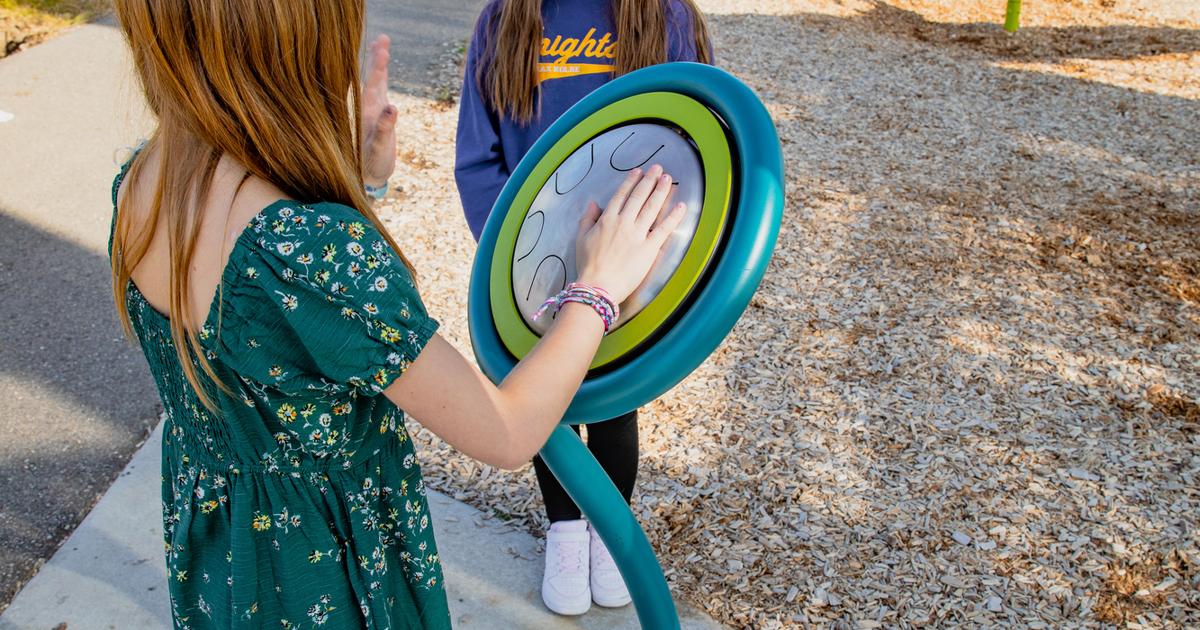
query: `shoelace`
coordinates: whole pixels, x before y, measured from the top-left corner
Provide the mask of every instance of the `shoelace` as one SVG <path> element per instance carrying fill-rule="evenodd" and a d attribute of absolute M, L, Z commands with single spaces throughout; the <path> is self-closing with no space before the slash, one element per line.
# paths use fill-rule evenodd
<path fill-rule="evenodd" d="M 593 563 L 599 570 L 616 570 L 615 562 L 603 543 L 597 541 L 595 547 L 597 552 L 593 554 Z"/>
<path fill-rule="evenodd" d="M 586 550 L 585 544 L 581 542 L 559 542 L 555 544 L 556 550 L 555 564 L 557 573 L 560 574 L 568 570 L 573 573 L 578 573 L 582 570 L 583 560 L 583 554 Z"/>

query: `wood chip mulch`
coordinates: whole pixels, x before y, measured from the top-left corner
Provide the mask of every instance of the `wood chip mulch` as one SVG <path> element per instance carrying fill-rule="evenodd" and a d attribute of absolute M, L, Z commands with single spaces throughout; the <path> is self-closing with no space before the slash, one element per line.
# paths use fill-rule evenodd
<path fill-rule="evenodd" d="M 641 474 L 634 507 L 678 596 L 734 628 L 1090 627 L 1179 628 L 1200 627 L 1200 154 L 1199 19 L 1191 5 L 1169 2 L 1051 2 L 1029 12 L 1018 42 L 1002 39 L 1003 3 L 966 2 L 959 13 L 938 12 L 941 3 L 706 0 L 720 63 L 758 90 L 777 121 L 788 167 L 788 207 L 775 258 L 753 303 L 723 346 L 682 385 L 644 409 Z M 464 308 L 473 244 L 465 227 L 452 176 L 456 108 L 443 94 L 460 72 L 452 57 L 432 75 L 443 97 L 394 96 L 402 116 L 398 186 L 383 216 L 421 272 L 423 295 L 449 340 L 470 356 Z M 531 469 L 510 474 L 470 461 L 421 429 L 421 456 L 431 485 L 528 531 L 541 532 L 542 506 Z"/>

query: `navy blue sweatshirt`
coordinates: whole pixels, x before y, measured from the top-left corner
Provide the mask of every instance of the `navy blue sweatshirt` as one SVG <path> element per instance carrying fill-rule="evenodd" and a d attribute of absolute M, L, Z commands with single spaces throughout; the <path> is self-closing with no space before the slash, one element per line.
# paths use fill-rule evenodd
<path fill-rule="evenodd" d="M 542 0 L 544 31 L 539 69 L 540 106 L 530 124 L 521 124 L 498 113 L 485 99 L 476 80 L 477 69 L 482 62 L 488 28 L 495 28 L 494 22 L 504 0 L 492 0 L 484 8 L 478 21 L 468 51 L 457 131 L 455 177 L 467 222 L 477 240 L 503 186 L 521 159 L 542 133 L 565 111 L 589 93 L 613 78 L 612 68 L 615 61 L 616 29 L 610 0 Z M 689 10 L 677 0 L 667 2 L 668 40 L 668 61 L 697 61 L 692 18 Z"/>

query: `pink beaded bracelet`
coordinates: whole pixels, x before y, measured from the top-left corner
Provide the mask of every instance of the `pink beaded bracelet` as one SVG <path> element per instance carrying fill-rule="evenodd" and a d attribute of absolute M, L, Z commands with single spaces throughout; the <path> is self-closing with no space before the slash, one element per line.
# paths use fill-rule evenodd
<path fill-rule="evenodd" d="M 603 320 L 606 333 L 612 329 L 619 317 L 619 307 L 608 292 L 600 288 L 576 282 L 570 284 L 562 291 L 546 300 L 532 316 L 535 321 L 553 306 L 555 314 L 564 304 L 572 302 L 583 304 L 592 308 Z"/>

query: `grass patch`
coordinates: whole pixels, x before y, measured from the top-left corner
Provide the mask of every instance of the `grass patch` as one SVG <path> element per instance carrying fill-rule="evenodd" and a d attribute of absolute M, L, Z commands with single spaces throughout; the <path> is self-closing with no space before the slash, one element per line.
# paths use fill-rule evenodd
<path fill-rule="evenodd" d="M 111 10 L 111 0 L 0 0 L 0 58 L 13 54 L 47 39 L 67 27 L 93 19 Z"/>

